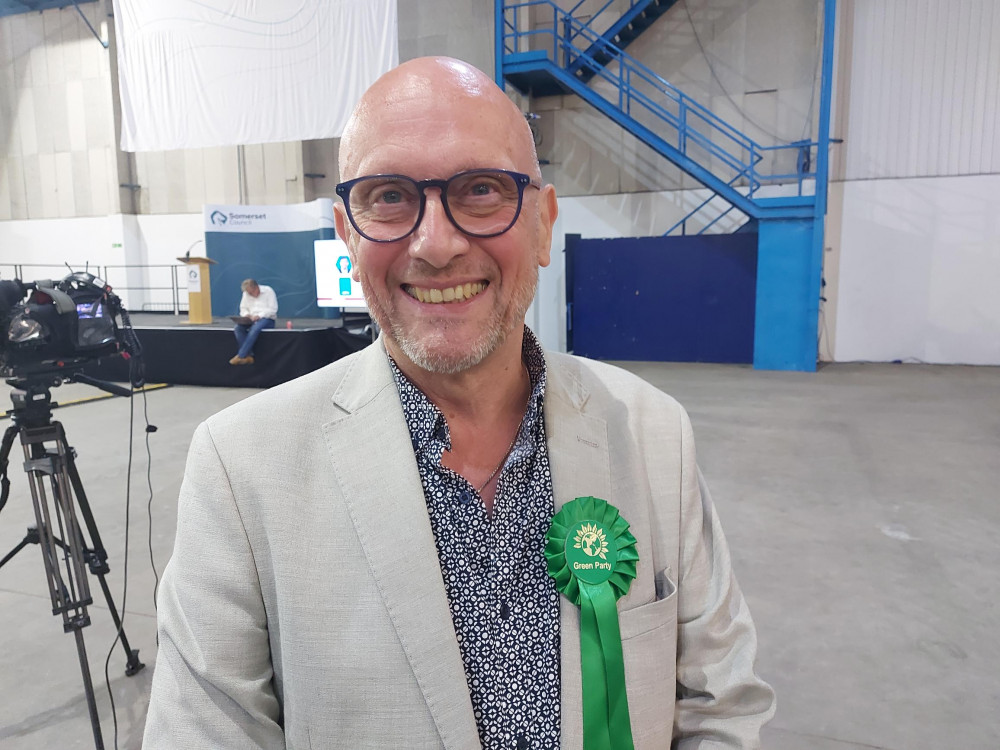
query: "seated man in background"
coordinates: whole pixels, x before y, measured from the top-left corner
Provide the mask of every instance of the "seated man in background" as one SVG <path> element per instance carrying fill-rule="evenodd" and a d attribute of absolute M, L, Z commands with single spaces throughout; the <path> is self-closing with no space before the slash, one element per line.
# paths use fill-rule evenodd
<path fill-rule="evenodd" d="M 234 331 L 239 347 L 237 354 L 229 360 L 231 365 L 254 364 L 253 348 L 261 330 L 274 327 L 278 308 L 277 298 L 273 289 L 266 285 L 259 285 L 255 279 L 245 279 L 241 285 L 243 291 L 239 313 L 241 317 L 248 318 L 249 321 L 240 322 L 235 325 Z"/>

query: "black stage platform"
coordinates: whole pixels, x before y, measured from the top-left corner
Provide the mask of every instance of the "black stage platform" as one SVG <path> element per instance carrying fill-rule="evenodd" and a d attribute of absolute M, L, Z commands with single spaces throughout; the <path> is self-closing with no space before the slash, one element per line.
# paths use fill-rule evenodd
<path fill-rule="evenodd" d="M 134 330 L 143 348 L 146 382 L 188 385 L 268 388 L 312 371 L 368 345 L 371 341 L 370 336 L 358 335 L 340 327 L 275 328 L 263 331 L 255 344 L 255 364 L 235 366 L 228 364 L 236 351 L 236 341 L 231 327 L 187 326 L 136 326 Z M 88 365 L 84 372 L 92 377 L 119 382 L 128 381 L 128 363 L 120 357 L 110 357 Z"/>

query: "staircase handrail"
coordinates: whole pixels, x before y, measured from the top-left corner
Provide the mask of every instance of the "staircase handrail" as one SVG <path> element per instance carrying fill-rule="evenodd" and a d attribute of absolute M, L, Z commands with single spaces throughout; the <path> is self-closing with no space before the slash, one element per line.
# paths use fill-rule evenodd
<path fill-rule="evenodd" d="M 595 20 L 600 16 L 611 6 L 620 0 L 607 0 L 604 5 L 591 15 L 589 20 L 586 25 L 592 28 Z M 573 7 L 565 12 L 570 16 L 574 18 L 577 10 L 591 0 L 579 0 Z M 628 10 L 630 10 L 645 0 L 628 0 L 629 5 Z M 614 21 L 609 27 L 614 25 Z"/>
<path fill-rule="evenodd" d="M 591 61 L 597 69 L 596 75 L 614 85 L 619 92 L 618 107 L 631 115 L 631 104 L 633 100 L 677 130 L 680 150 L 685 153 L 688 140 L 700 146 L 738 172 L 760 160 L 756 158 L 760 151 L 760 145 L 671 84 L 652 70 L 633 58 L 585 24 L 560 9 L 550 0 L 542 0 L 540 4 L 551 6 L 555 11 L 552 31 L 556 48 L 562 47 L 562 53 L 578 63 L 581 57 Z M 556 30 L 562 28 L 575 29 L 574 38 L 581 37 L 590 45 L 601 40 L 604 50 L 619 62 L 617 75 L 610 72 L 607 67 L 596 62 L 585 49 L 578 47 L 563 36 L 558 36 Z M 747 160 L 732 153 L 692 127 L 688 119 L 689 114 L 699 119 L 749 154 Z M 658 102 L 634 87 L 631 80 L 633 75 L 664 95 L 679 108 L 676 117 Z M 752 168 L 748 173 L 752 182 L 756 181 Z M 531 32 L 545 31 L 537 28 Z M 530 0 L 531 5 L 539 0 Z"/>
<path fill-rule="evenodd" d="M 515 24 L 507 24 L 513 31 L 504 36 L 515 41 L 523 36 L 536 36 L 550 34 L 553 38 L 553 52 L 560 51 L 568 57 L 572 55 L 574 60 L 581 57 L 593 62 L 599 76 L 616 86 L 619 93 L 618 107 L 629 114 L 632 99 L 677 130 L 680 149 L 684 153 L 687 138 L 700 145 L 734 169 L 740 172 L 748 162 L 722 148 L 689 126 L 686 114 L 691 113 L 750 154 L 749 162 L 753 162 L 760 149 L 758 144 L 681 91 L 650 69 L 625 53 L 612 43 L 601 39 L 600 35 L 549 0 L 527 0 L 505 6 L 505 11 L 514 11 Z M 607 67 L 596 62 L 586 51 L 569 41 L 566 35 L 558 34 L 561 28 L 576 30 L 572 38 L 583 37 L 589 44 L 602 40 L 604 47 L 619 63 L 618 75 L 609 74 Z M 516 23 L 518 9 L 531 6 L 549 6 L 553 11 L 552 29 L 536 28 L 524 33 L 519 30 Z M 678 106 L 677 117 L 647 95 L 634 90 L 630 79 L 633 73 L 641 80 L 652 86 Z M 504 43 L 505 50 L 516 51 L 516 47 Z M 626 103 L 621 95 L 626 93 L 630 101 Z"/>
<path fill-rule="evenodd" d="M 698 235 L 706 234 L 704 233 L 731 212 L 737 208 L 731 204 L 728 208 L 717 216 L 711 221 L 705 225 L 698 231 Z"/>
<path fill-rule="evenodd" d="M 503 49 L 505 53 L 517 53 L 517 41 L 524 37 L 552 36 L 552 62 L 559 65 L 559 54 L 576 61 L 582 57 L 592 64 L 596 75 L 615 86 L 618 92 L 617 107 L 630 116 L 633 104 L 640 106 L 676 130 L 679 150 L 685 154 L 690 143 L 698 145 L 737 173 L 735 178 L 746 177 L 753 193 L 761 183 L 796 178 L 800 181 L 809 174 L 803 172 L 762 175 L 755 168 L 765 152 L 816 147 L 816 142 L 800 141 L 793 145 L 764 146 L 737 129 L 609 41 L 550 0 L 525 0 L 503 6 Z M 527 31 L 520 31 L 517 10 L 533 6 L 549 7 L 552 11 L 552 28 L 537 27 Z M 599 40 L 602 46 L 618 64 L 617 73 L 613 73 L 570 40 L 582 37 L 589 45 Z M 632 81 L 633 77 L 649 85 L 678 107 L 676 115 L 648 95 L 636 89 Z M 692 119 L 699 121 L 714 133 L 720 135 L 733 144 L 730 148 L 742 153 L 733 153 L 692 126 Z M 599 92 L 594 92 L 607 101 L 612 101 Z"/>
<path fill-rule="evenodd" d="M 722 196 L 718 193 L 714 193 L 691 210 L 681 219 L 664 232 L 663 236 L 667 236 L 673 233 L 674 230 L 686 224 L 691 218 L 702 210 L 706 206 L 714 200 Z M 736 207 L 731 204 L 729 208 L 714 220 L 699 231 L 699 235 Z M 727 184 L 731 187 L 743 176 L 742 172 L 731 179 Z M 750 191 L 749 197 L 753 197 L 753 190 Z"/>

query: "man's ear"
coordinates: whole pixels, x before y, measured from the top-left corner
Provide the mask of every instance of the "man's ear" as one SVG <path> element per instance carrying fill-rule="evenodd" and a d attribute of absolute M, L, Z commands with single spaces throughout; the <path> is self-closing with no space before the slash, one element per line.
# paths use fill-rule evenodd
<path fill-rule="evenodd" d="M 345 242 L 347 249 L 351 264 L 351 278 L 355 281 L 360 281 L 360 274 L 358 256 L 356 249 L 357 237 L 347 217 L 343 206 L 335 203 L 333 207 L 334 209 L 335 230 L 338 238 Z"/>
<path fill-rule="evenodd" d="M 539 198 L 539 216 L 537 262 L 540 267 L 546 267 L 550 264 L 551 256 L 551 247 L 553 227 L 558 215 L 558 204 L 554 185 L 548 184 L 541 188 Z"/>

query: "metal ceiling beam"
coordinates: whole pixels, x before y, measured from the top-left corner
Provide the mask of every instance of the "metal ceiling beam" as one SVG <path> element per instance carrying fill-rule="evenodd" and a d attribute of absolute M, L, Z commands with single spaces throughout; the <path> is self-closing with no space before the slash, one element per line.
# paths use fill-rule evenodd
<path fill-rule="evenodd" d="M 90 30 L 94 36 L 101 44 L 104 49 L 107 49 L 109 45 L 108 41 L 101 38 L 101 37 L 79 7 L 77 0 L 72 0 L 73 4 L 81 18 Z"/>
<path fill-rule="evenodd" d="M 66 8 L 77 3 L 73 0 L 0 0 L 0 17 L 35 12 L 40 12 L 44 10 Z M 80 2 L 96 2 L 96 0 L 80 0 Z"/>

